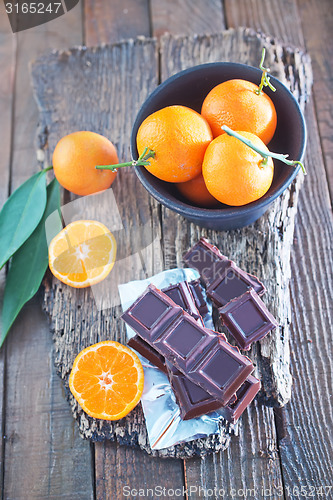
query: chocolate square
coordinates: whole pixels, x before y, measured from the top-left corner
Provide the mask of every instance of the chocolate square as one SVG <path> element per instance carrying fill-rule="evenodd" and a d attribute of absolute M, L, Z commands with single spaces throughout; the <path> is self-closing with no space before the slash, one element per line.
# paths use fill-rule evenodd
<path fill-rule="evenodd" d="M 154 342 L 154 346 L 157 350 L 168 351 L 168 360 L 173 360 L 178 368 L 183 371 L 189 370 L 198 360 L 213 344 L 218 338 L 209 331 L 201 326 L 190 316 L 185 314 L 171 325 L 164 335 Z"/>
<path fill-rule="evenodd" d="M 225 305 L 233 299 L 243 294 L 248 290 L 255 287 L 259 292 L 264 293 L 265 289 L 263 285 L 259 281 L 255 282 L 252 276 L 238 268 L 233 262 L 228 262 L 228 264 L 221 268 L 215 280 L 211 283 L 207 289 L 207 294 L 214 302 L 219 307 Z"/>
<path fill-rule="evenodd" d="M 175 304 L 179 305 L 182 309 L 186 311 L 192 316 L 204 327 L 204 324 L 197 307 L 191 290 L 188 281 L 185 281 L 174 284 L 162 289 L 162 292 L 168 296 Z"/>
<path fill-rule="evenodd" d="M 205 390 L 191 381 L 181 372 L 168 362 L 167 365 L 168 376 L 176 398 L 177 403 L 180 409 L 180 415 L 183 420 L 187 420 L 193 418 L 195 418 L 218 409 L 221 407 L 221 403 L 212 396 Z"/>
<path fill-rule="evenodd" d="M 223 260 L 228 260 L 218 249 L 218 248 L 210 244 L 205 238 L 201 238 L 183 257 L 183 259 L 189 267 L 197 269 L 201 276 L 204 280 L 206 282 L 212 279 L 214 264 Z"/>
<path fill-rule="evenodd" d="M 274 328 L 278 326 L 277 321 L 268 310 L 260 298 L 254 290 L 249 290 L 239 297 L 233 300 L 223 307 L 219 309 L 221 320 L 241 348 L 247 351 L 253 342 L 263 338 Z"/>
<path fill-rule="evenodd" d="M 166 328 L 178 317 L 182 316 L 182 309 L 178 306 L 168 297 L 160 292 L 154 285 L 150 285 L 141 296 L 125 311 L 121 317 L 142 337 L 146 340 L 150 339 L 152 341 L 163 334 Z"/>
<path fill-rule="evenodd" d="M 224 405 L 226 405 L 232 396 L 239 388 L 253 370 L 252 362 L 246 357 L 240 354 L 239 351 L 220 338 L 215 345 L 196 367 L 195 371 L 188 374 L 194 382 L 199 384 L 204 388 Z"/>

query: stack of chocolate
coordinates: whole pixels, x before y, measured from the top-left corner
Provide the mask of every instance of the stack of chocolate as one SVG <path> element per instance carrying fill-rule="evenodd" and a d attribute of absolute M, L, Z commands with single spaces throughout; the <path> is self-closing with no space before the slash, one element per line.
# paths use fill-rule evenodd
<path fill-rule="evenodd" d="M 180 282 L 161 291 L 151 284 L 121 317 L 137 334 L 129 340 L 128 344 L 167 374 L 179 405 L 181 417 L 185 420 L 217 410 L 229 421 L 236 422 L 245 409 L 252 402 L 260 387 L 260 381 L 251 375 L 254 368 L 250 359 L 240 353 L 238 348 L 229 344 L 223 334 L 205 328 L 202 318 L 208 311 L 199 280 L 188 282 Z M 185 259 L 188 264 L 198 269 L 207 286 L 207 293 L 218 307 L 222 306 L 220 310 L 230 331 L 237 329 L 246 339 L 251 338 L 250 343 L 260 337 L 257 330 L 267 329 L 268 322 L 276 327 L 276 322 L 266 309 L 261 300 L 257 302 L 258 294 L 266 291 L 258 279 L 238 269 L 236 265 L 221 254 L 218 249 L 202 239 L 186 254 Z M 236 290 L 234 279 L 246 284 L 249 288 L 236 300 Z M 257 315 L 265 320 L 265 328 L 260 324 Z M 233 273 L 236 278 L 231 279 L 229 273 Z M 228 282 L 232 289 L 227 292 Z M 261 303 L 265 309 L 261 310 Z"/>
<path fill-rule="evenodd" d="M 244 350 L 249 350 L 253 342 L 262 339 L 274 328 L 279 325 L 268 309 L 260 298 L 266 290 L 263 284 L 254 276 L 249 274 L 242 270 L 232 261 L 222 255 L 218 248 L 210 244 L 205 238 L 201 238 L 183 257 L 186 264 L 198 270 L 206 287 L 207 296 L 211 299 L 219 311 L 221 320 L 240 348 Z"/>

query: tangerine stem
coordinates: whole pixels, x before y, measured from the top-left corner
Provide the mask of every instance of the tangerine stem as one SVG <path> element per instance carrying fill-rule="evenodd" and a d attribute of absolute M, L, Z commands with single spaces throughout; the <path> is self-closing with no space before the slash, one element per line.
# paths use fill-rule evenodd
<path fill-rule="evenodd" d="M 127 162 L 111 165 L 99 165 L 95 166 L 96 169 L 105 170 L 103 169 L 110 170 L 116 172 L 118 168 L 126 167 L 131 166 L 146 166 L 150 165 L 149 158 L 154 158 L 156 153 L 152 150 L 146 147 L 143 152 L 139 157 L 138 160 L 133 160 L 129 162 Z"/>
<path fill-rule="evenodd" d="M 301 161 L 293 160 L 287 160 L 288 155 L 281 154 L 268 151 L 264 151 L 264 150 L 255 145 L 248 139 L 234 131 L 227 126 L 223 124 L 222 128 L 227 134 L 236 138 L 255 151 L 263 157 L 262 165 L 266 165 L 268 157 L 272 157 L 273 158 L 281 161 L 286 164 L 290 166 L 300 165 L 305 176 L 306 172 L 304 165 Z"/>
<path fill-rule="evenodd" d="M 53 169 L 53 165 L 47 167 L 41 170 L 44 172 L 46 172 L 52 169 Z"/>
<path fill-rule="evenodd" d="M 262 91 L 264 86 L 268 86 L 275 93 L 276 89 L 270 82 L 270 77 L 266 75 L 270 70 L 269 68 L 265 68 L 263 65 L 265 57 L 265 48 L 263 48 L 262 51 L 261 62 L 260 60 L 259 68 L 263 71 L 260 84 L 258 89 L 254 90 L 257 95 L 260 95 Z"/>

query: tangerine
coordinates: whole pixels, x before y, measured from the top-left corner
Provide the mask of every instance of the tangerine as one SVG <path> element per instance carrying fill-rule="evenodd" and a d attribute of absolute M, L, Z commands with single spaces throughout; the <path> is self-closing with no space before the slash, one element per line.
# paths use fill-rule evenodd
<path fill-rule="evenodd" d="M 214 138 L 224 133 L 221 126 L 226 125 L 234 130 L 248 131 L 256 135 L 266 144 L 270 142 L 275 132 L 277 124 L 277 115 L 275 107 L 272 101 L 268 95 L 260 91 L 259 87 L 255 84 L 246 80 L 238 79 L 233 79 L 222 83 L 213 88 L 206 97 L 203 103 L 201 113 L 207 120 L 213 132 Z"/>
<path fill-rule="evenodd" d="M 208 191 L 218 200 L 222 203 L 232 206 L 239 206 L 248 204 L 262 197 L 268 190 L 271 185 L 273 179 L 274 167 L 271 156 L 264 160 L 262 155 L 252 149 L 237 138 L 224 133 L 213 140 L 207 149 L 203 163 L 203 175 Z M 238 134 L 248 140 L 256 147 L 264 152 L 270 153 L 268 149 L 261 139 L 252 133 L 244 131 L 237 131 Z"/>
<path fill-rule="evenodd" d="M 141 123 L 137 135 L 137 148 L 140 156 L 148 148 L 154 152 L 154 157 L 150 158 L 145 167 L 150 173 L 162 180 L 174 183 L 189 181 L 200 174 L 204 155 L 207 147 L 213 138 L 211 130 L 205 118 L 192 109 L 181 105 L 172 105 L 159 110 L 150 115 Z"/>
<path fill-rule="evenodd" d="M 130 348 L 114 341 L 103 341 L 86 348 L 78 354 L 74 362 L 69 379 L 69 385 L 71 392 L 82 408 L 87 414 L 95 418 L 107 420 L 117 420 L 127 415 L 138 403 L 142 395 L 144 383 L 144 374 L 141 362 L 138 357 Z"/>
<path fill-rule="evenodd" d="M 53 155 L 53 167 L 55 176 L 61 185 L 66 189 L 78 195 L 89 195 L 109 188 L 116 177 L 116 173 L 109 170 L 97 170 L 95 165 L 106 164 L 114 164 L 119 162 L 115 146 L 108 139 L 101 135 L 90 131 L 79 131 L 64 136 L 56 145 Z"/>
<path fill-rule="evenodd" d="M 207 188 L 202 174 L 186 182 L 176 184 L 178 190 L 184 198 L 185 198 L 190 202 L 195 204 L 201 207 L 213 207 L 218 205 L 218 201 L 211 195 Z"/>
<path fill-rule="evenodd" d="M 49 246 L 49 267 L 54 276 L 64 283 L 75 288 L 83 288 L 96 284 L 105 278 L 110 272 L 114 265 L 117 245 L 114 236 L 105 225 L 96 221 L 83 221 L 74 221 L 66 226 L 58 235 L 54 237 Z"/>

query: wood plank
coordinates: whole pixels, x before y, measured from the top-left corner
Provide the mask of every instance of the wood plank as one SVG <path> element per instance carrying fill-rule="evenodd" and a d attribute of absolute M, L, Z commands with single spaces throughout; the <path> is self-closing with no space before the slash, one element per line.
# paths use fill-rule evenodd
<path fill-rule="evenodd" d="M 0 148 L 1 152 L 0 161 L 0 209 L 2 207 L 7 198 L 10 185 L 11 142 L 11 134 L 13 114 L 14 88 L 16 49 L 16 39 L 12 35 L 9 22 L 5 12 L 5 8 L 2 3 L 0 6 L 0 64 L 3 76 L 0 81 Z M 4 471 L 3 467 L 4 457 L 5 422 L 4 418 L 5 414 L 5 368 L 6 358 L 5 351 L 6 349 L 5 344 L 0 351 L 0 385 L 1 389 L 0 394 L 0 491 L 3 491 L 3 477 Z M 0 318 L 1 316 L 1 308 L 5 282 L 6 269 L 0 270 Z"/>
<path fill-rule="evenodd" d="M 194 34 L 206 34 L 218 32 L 225 28 L 224 14 L 221 0 L 211 0 L 208 2 L 205 0 L 151 0 L 151 7 L 152 34 L 157 37 L 167 33 L 175 35 Z"/>
<path fill-rule="evenodd" d="M 114 0 L 110 3 L 103 0 L 85 0 L 84 7 L 85 17 L 85 42 L 89 47 L 101 43 L 111 43 L 130 38 L 135 38 L 138 36 L 150 36 L 150 21 L 149 4 L 148 0 Z"/>
<path fill-rule="evenodd" d="M 160 496 L 171 499 L 183 497 L 183 468 L 181 460 L 167 459 L 159 459 L 149 456 L 141 450 L 130 447 L 123 447 L 116 443 L 111 443 L 105 440 L 100 446 L 96 446 L 96 497 L 99 500 L 114 498 L 120 499 L 128 497 L 133 498 L 138 497 L 140 488 L 145 492 L 145 496 L 149 498 L 156 498 Z M 171 489 L 174 490 L 178 489 L 181 494 L 173 495 Z M 158 492 L 163 490 L 167 493 L 163 495 Z"/>
<path fill-rule="evenodd" d="M 298 11 L 296 0 L 276 0 L 273 2 L 269 0 L 224 0 L 226 23 L 227 27 L 234 27 L 247 26 L 260 31 L 277 39 L 300 47 L 304 47 L 304 40 L 302 31 L 302 27 Z"/>
<path fill-rule="evenodd" d="M 291 359 L 294 382 L 292 400 L 285 410 L 285 420 L 279 445 L 285 487 L 287 491 L 296 496 L 303 486 L 308 493 L 308 497 L 323 498 L 332 498 L 332 487 L 330 491 L 322 487 L 332 486 L 332 472 L 333 440 L 332 436 L 333 420 L 333 405 L 330 396 L 333 383 L 332 371 L 333 291 L 333 219 L 324 165 L 323 153 L 313 104 L 306 109 L 309 137 L 305 161 L 308 166 L 308 175 L 301 192 L 295 230 L 295 240 L 291 262 L 292 275 L 291 284 L 292 314 Z"/>
<path fill-rule="evenodd" d="M 52 340 L 45 316 L 41 312 L 40 301 L 37 297 L 25 307 L 9 335 L 7 349 L 5 426 L 6 438 L 5 455 L 4 498 L 25 498 L 28 492 L 33 498 L 93 498 L 93 491 L 90 465 L 91 461 L 90 445 L 81 440 L 73 422 L 53 367 Z M 38 169 L 34 144 L 38 115 L 31 88 L 28 64 L 30 59 L 46 50 L 82 42 L 82 23 L 77 8 L 66 15 L 45 25 L 14 35 L 18 43 L 18 51 L 15 93 L 15 118 L 13 134 L 12 190 Z"/>
<path fill-rule="evenodd" d="M 332 330 L 332 309 L 327 297 L 332 297 L 332 282 L 331 278 L 332 262 L 332 217 L 324 167 L 325 161 L 329 180 L 331 176 L 329 168 L 331 131 L 330 120 L 332 79 L 329 72 L 332 23 L 332 3 L 312 2 L 297 2 L 284 2 L 242 2 L 242 9 L 238 9 L 237 3 L 226 1 L 226 8 L 228 24 L 247 23 L 253 26 L 261 22 L 260 28 L 266 30 L 264 23 L 273 35 L 278 28 L 278 36 L 288 42 L 304 45 L 304 39 L 313 63 L 315 112 L 312 103 L 307 107 L 306 118 L 308 129 L 308 143 L 305 161 L 309 166 L 309 173 L 300 194 L 299 208 L 296 223 L 294 245 L 291 252 L 291 364 L 294 381 L 294 389 L 290 404 L 278 414 L 279 446 L 284 484 L 287 496 L 297 495 L 298 488 L 304 485 L 308 493 L 320 498 L 320 486 L 330 483 L 322 478 L 330 478 L 329 461 L 321 456 L 332 457 L 332 437 L 325 435 L 327 429 L 332 428 L 332 408 L 323 388 L 333 386 L 326 352 L 321 352 L 322 337 Z M 319 123 L 319 130 L 323 137 L 318 136 L 316 118 Z M 323 384 L 318 387 L 318 373 Z M 323 414 L 328 421 L 322 426 Z M 316 307 L 313 303 L 312 296 L 316 296 Z M 315 446 L 308 447 L 307 442 L 315 443 Z M 323 297 L 323 302 L 318 302 L 317 297 Z M 318 233 L 318 224 L 322 227 Z M 327 339 L 327 346 L 332 341 Z"/>
<path fill-rule="evenodd" d="M 333 26 L 333 14 L 332 1 L 326 0 L 320 2 L 313 0 L 298 1 L 300 17 L 305 40 L 305 45 L 311 57 L 312 61 L 313 70 L 316 77 L 314 81 L 313 96 L 315 108 L 315 115 L 319 128 L 320 137 L 331 197 L 333 201 L 333 145 L 332 126 L 333 106 L 332 99 L 333 87 L 332 64 L 333 42 L 332 36 Z"/>
<path fill-rule="evenodd" d="M 256 402 L 247 409 L 240 422 L 239 436 L 232 439 L 230 446 L 223 452 L 198 459 L 190 459 L 185 461 L 185 475 L 189 498 L 191 494 L 196 498 L 211 499 L 217 500 L 221 498 L 231 499 L 236 498 L 244 498 L 255 499 L 270 498 L 276 500 L 283 496 L 283 487 L 275 426 L 271 424 L 274 420 L 272 408 L 262 407 Z"/>

